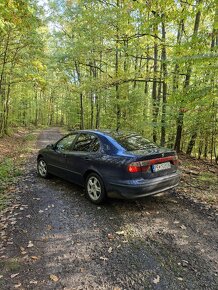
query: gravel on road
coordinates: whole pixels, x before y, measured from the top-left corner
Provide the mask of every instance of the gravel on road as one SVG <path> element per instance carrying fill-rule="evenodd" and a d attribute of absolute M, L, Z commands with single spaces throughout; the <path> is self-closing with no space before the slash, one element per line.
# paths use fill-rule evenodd
<path fill-rule="evenodd" d="M 1 233 L 0 266 L 0 289 L 64 289 L 68 290 L 79 289 L 112 289 L 116 290 L 137 289 L 218 289 L 217 215 L 215 211 L 192 202 L 175 191 L 133 201 L 119 200 L 109 200 L 106 204 L 99 206 L 92 204 L 85 198 L 83 189 L 75 185 L 55 177 L 45 181 L 36 175 L 36 153 L 27 162 L 25 172 L 16 185 L 16 199 L 10 209 L 1 216 L 2 229 Z M 37 149 L 57 140 L 61 135 L 57 127 L 41 131 L 37 143 Z"/>

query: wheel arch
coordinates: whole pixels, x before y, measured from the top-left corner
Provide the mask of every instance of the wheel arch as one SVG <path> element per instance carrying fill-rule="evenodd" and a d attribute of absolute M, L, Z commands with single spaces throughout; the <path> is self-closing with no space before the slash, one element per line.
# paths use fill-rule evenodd
<path fill-rule="evenodd" d="M 103 181 L 102 175 L 101 177 L 101 173 L 100 175 L 99 172 L 93 169 L 89 169 L 84 173 L 83 178 L 84 184 L 86 180 L 86 178 L 87 178 L 89 174 L 94 173 L 100 176 Z"/>
<path fill-rule="evenodd" d="M 107 184 L 104 177 L 103 177 L 101 173 L 99 173 L 99 171 L 94 168 L 89 168 L 83 175 L 83 182 L 84 186 L 85 184 L 86 179 L 90 173 L 94 173 L 98 175 L 101 179 L 104 185 L 105 189 L 107 189 Z"/>
<path fill-rule="evenodd" d="M 40 158 L 44 158 L 42 154 L 39 154 L 37 157 L 37 162 Z"/>

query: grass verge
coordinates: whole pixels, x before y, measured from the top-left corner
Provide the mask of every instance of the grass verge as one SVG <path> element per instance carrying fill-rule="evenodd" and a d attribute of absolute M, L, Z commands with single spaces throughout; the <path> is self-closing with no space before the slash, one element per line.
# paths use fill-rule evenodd
<path fill-rule="evenodd" d="M 15 182 L 16 178 L 21 175 L 23 170 L 22 166 L 32 149 L 37 137 L 37 132 L 28 132 L 15 137 L 13 136 L 0 139 L 0 143 L 2 151 L 2 154 L 0 162 L 0 211 L 4 209 L 7 205 L 10 198 L 10 190 L 7 190 L 12 183 Z"/>
<path fill-rule="evenodd" d="M 218 166 L 209 162 L 210 161 L 200 160 L 183 154 L 180 157 L 182 164 L 180 168 L 182 172 L 182 176 L 181 181 L 178 187 L 177 191 L 195 200 L 197 200 L 215 207 L 218 208 L 218 192 L 217 188 L 218 180 Z"/>

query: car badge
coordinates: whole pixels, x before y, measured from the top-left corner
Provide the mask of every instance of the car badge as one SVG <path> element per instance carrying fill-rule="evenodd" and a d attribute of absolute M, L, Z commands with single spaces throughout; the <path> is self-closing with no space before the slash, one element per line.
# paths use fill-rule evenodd
<path fill-rule="evenodd" d="M 162 157 L 164 157 L 164 153 L 163 152 Z"/>

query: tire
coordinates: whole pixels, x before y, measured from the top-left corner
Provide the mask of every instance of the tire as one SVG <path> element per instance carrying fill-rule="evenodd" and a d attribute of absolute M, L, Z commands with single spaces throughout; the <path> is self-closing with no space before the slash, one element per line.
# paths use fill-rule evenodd
<path fill-rule="evenodd" d="M 92 203 L 96 204 L 100 204 L 106 201 L 107 196 L 106 193 L 105 189 L 104 184 L 101 178 L 98 174 L 94 173 L 90 173 L 87 177 L 85 183 L 85 192 L 87 197 Z"/>
<path fill-rule="evenodd" d="M 37 171 L 39 176 L 46 179 L 49 178 L 50 175 L 49 174 L 47 169 L 47 165 L 44 159 L 43 158 L 39 158 L 37 162 Z"/>

